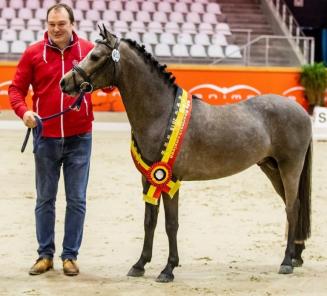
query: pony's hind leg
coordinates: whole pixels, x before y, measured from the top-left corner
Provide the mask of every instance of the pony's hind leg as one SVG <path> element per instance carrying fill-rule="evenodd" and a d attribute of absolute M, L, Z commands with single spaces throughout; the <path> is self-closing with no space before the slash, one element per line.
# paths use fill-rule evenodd
<path fill-rule="evenodd" d="M 285 192 L 283 183 L 278 166 L 277 161 L 270 157 L 259 162 L 258 164 L 260 168 L 267 176 L 270 180 L 273 186 L 278 194 L 282 199 L 285 204 Z M 298 240 L 296 241 L 295 242 L 295 252 L 293 256 L 292 257 L 292 266 L 294 267 L 298 267 L 302 266 L 303 262 L 303 260 L 301 256 L 302 252 L 305 248 L 304 240 Z"/>
<path fill-rule="evenodd" d="M 143 276 L 145 271 L 144 267 L 146 263 L 150 262 L 152 258 L 153 243 L 155 228 L 156 228 L 159 210 L 159 206 L 160 202 L 159 201 L 158 205 L 154 205 L 147 203 L 145 203 L 144 229 L 145 233 L 143 247 L 141 255 L 137 263 L 132 266 L 127 275 L 129 276 L 138 277 Z"/>
<path fill-rule="evenodd" d="M 297 235 L 297 229 L 300 225 L 298 224 L 306 213 L 300 211 L 300 207 L 305 205 L 300 205 L 300 200 L 298 194 L 301 175 L 302 169 L 302 165 L 301 161 L 288 161 L 287 163 L 285 162 L 280 165 L 280 171 L 284 186 L 285 192 L 285 198 L 286 212 L 288 223 L 288 229 L 287 246 L 285 251 L 285 255 L 284 259 L 281 264 L 280 268 L 279 273 L 284 274 L 288 274 L 293 272 L 293 265 L 294 259 L 303 251 L 304 245 L 299 247 L 303 250 L 298 249 L 296 253 L 295 243 L 296 239 L 301 239 Z M 308 237 L 303 237 L 303 240 L 307 238 Z"/>
<path fill-rule="evenodd" d="M 178 202 L 179 192 L 178 190 L 172 199 L 166 194 L 162 195 L 164 205 L 165 213 L 165 225 L 169 243 L 169 255 L 167 263 L 165 267 L 157 278 L 156 282 L 170 282 L 174 280 L 173 269 L 178 266 L 179 260 L 177 244 L 177 233 L 179 225 L 178 222 Z"/>
<path fill-rule="evenodd" d="M 285 191 L 286 209 L 289 226 L 287 246 L 285 253 L 285 257 L 280 268 L 280 273 L 291 273 L 293 269 L 293 266 L 300 266 L 303 262 L 301 255 L 304 248 L 304 241 L 311 236 L 311 190 L 312 168 L 312 141 L 310 141 L 304 159 L 291 162 L 280 167 L 281 176 L 283 180 Z"/>
<path fill-rule="evenodd" d="M 258 163 L 258 164 L 260 168 L 267 176 L 270 180 L 273 186 L 278 194 L 283 200 L 285 203 L 285 193 L 282 178 L 281 180 L 280 172 L 278 166 L 278 165 L 275 159 L 271 157 L 268 157 Z"/>
<path fill-rule="evenodd" d="M 295 267 L 301 267 L 303 264 L 302 253 L 305 248 L 305 244 L 304 241 L 295 241 L 295 253 L 293 258 L 292 259 L 292 266 Z"/>

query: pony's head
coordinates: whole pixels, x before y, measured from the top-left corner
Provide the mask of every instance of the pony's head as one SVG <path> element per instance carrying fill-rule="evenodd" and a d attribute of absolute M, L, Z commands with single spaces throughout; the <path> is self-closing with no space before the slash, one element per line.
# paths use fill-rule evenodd
<path fill-rule="evenodd" d="M 118 49 L 119 42 L 117 37 L 109 32 L 103 24 L 102 29 L 99 25 L 101 40 L 96 40 L 95 46 L 79 64 L 73 66 L 73 69 L 64 75 L 60 82 L 60 86 L 63 92 L 75 97 L 80 91 L 91 92 L 97 89 L 113 85 L 115 85 L 115 80 L 117 73 L 117 68 L 120 58 L 120 53 Z"/>

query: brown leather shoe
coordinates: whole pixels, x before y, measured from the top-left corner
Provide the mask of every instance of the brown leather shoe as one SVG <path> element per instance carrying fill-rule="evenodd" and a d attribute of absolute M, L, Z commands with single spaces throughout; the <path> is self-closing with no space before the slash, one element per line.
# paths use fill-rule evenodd
<path fill-rule="evenodd" d="M 76 263 L 76 260 L 70 259 L 65 259 L 63 262 L 63 270 L 65 275 L 70 276 L 75 276 L 79 274 L 79 269 Z"/>
<path fill-rule="evenodd" d="M 39 258 L 29 271 L 29 274 L 32 275 L 39 275 L 51 269 L 53 269 L 53 260 L 50 258 Z"/>

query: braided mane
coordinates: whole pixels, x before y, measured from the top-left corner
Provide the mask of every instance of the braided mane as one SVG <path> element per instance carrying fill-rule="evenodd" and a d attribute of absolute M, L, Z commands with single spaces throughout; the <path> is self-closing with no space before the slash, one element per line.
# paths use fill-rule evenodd
<path fill-rule="evenodd" d="M 126 39 L 124 38 L 120 40 L 122 40 L 126 42 L 130 47 L 136 49 L 140 56 L 143 56 L 144 60 L 145 63 L 150 64 L 153 68 L 157 70 L 158 74 L 164 79 L 164 81 L 169 83 L 169 84 L 178 87 L 175 83 L 175 76 L 173 76 L 172 72 L 167 72 L 166 70 L 167 66 L 166 64 L 162 65 L 151 54 L 145 50 L 145 46 L 144 45 L 140 45 L 135 41 L 130 39 Z"/>

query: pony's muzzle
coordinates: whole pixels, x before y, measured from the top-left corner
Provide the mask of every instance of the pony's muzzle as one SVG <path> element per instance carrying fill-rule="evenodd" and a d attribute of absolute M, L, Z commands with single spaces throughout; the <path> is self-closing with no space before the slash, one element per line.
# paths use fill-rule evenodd
<path fill-rule="evenodd" d="M 62 78 L 60 82 L 60 86 L 63 92 L 65 91 L 65 85 L 66 83 L 64 78 Z"/>

